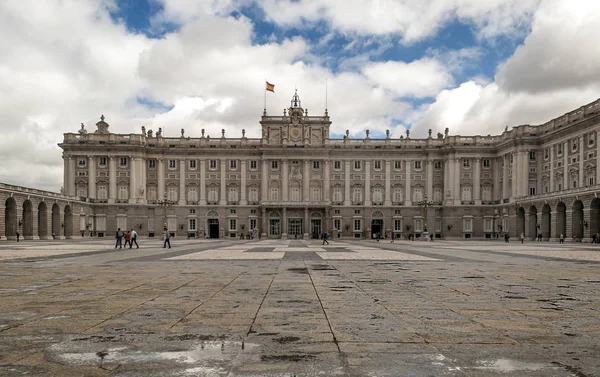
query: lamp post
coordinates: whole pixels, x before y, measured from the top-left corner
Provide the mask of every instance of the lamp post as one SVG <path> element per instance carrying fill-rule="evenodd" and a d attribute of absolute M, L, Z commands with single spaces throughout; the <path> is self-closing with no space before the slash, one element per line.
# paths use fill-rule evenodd
<path fill-rule="evenodd" d="M 428 236 L 427 219 L 427 208 L 432 205 L 433 205 L 433 201 L 428 201 L 427 194 L 425 194 L 424 200 L 418 201 L 417 205 L 422 208 L 421 212 L 424 219 L 424 229 L 423 234 L 426 238 Z M 424 216 L 423 214 L 424 211 Z"/>
<path fill-rule="evenodd" d="M 157 201 L 158 205 L 162 206 L 163 208 L 164 225 L 163 229 L 162 238 L 160 239 L 164 240 L 166 236 L 166 232 L 168 231 L 167 226 L 167 211 L 168 207 L 174 205 L 175 203 L 176 202 L 167 199 L 167 193 L 165 193 L 163 199 Z"/>

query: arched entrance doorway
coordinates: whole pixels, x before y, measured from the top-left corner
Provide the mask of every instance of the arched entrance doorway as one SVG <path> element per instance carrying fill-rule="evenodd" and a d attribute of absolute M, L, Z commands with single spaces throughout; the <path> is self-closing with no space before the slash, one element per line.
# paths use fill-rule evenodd
<path fill-rule="evenodd" d="M 315 211 L 310 214 L 310 224 L 311 234 L 313 239 L 319 239 L 322 232 L 322 222 L 321 213 L 319 212 Z"/>
<path fill-rule="evenodd" d="M 269 213 L 268 233 L 268 237 L 271 238 L 280 238 L 281 236 L 281 218 L 279 212 L 273 211 Z"/>
<path fill-rule="evenodd" d="M 48 231 L 47 226 L 48 225 L 47 218 L 47 207 L 45 203 L 46 202 L 41 202 L 38 206 L 38 237 L 41 239 L 46 239 L 48 235 Z"/>
<path fill-rule="evenodd" d="M 209 211 L 207 214 L 207 230 L 208 238 L 214 239 L 218 239 L 219 237 L 219 214 L 215 211 Z"/>
<path fill-rule="evenodd" d="M 557 214 L 556 225 L 556 234 L 559 238 L 561 234 L 562 235 L 566 238 L 567 238 L 566 229 L 566 206 L 563 202 L 559 202 L 557 205 L 557 209 L 556 210 Z"/>
<path fill-rule="evenodd" d="M 544 240 L 549 240 L 551 237 L 551 209 L 549 205 L 545 204 L 542 208 L 542 236 Z"/>
<path fill-rule="evenodd" d="M 537 209 L 536 207 L 532 205 L 529 210 L 529 235 L 530 239 L 534 240 L 537 239 L 537 236 L 539 232 L 537 221 Z"/>
<path fill-rule="evenodd" d="M 600 232 L 600 198 L 594 198 L 591 203 L 590 210 L 590 224 L 589 222 L 590 235 L 599 234 Z"/>
<path fill-rule="evenodd" d="M 383 238 L 385 237 L 384 230 L 384 226 L 383 215 L 381 212 L 377 211 L 372 214 L 372 218 L 370 226 L 371 232 L 371 238 Z"/>
<path fill-rule="evenodd" d="M 21 224 L 22 232 L 24 239 L 33 239 L 33 209 L 32 204 L 30 200 L 25 200 L 23 204 L 23 210 Z"/>
<path fill-rule="evenodd" d="M 583 240 L 584 230 L 583 204 L 580 200 L 576 200 L 573 205 L 572 220 L 572 229 L 573 235 L 579 240 Z"/>
<path fill-rule="evenodd" d="M 72 238 L 73 234 L 73 216 L 70 205 L 67 205 L 64 210 L 64 232 L 65 238 Z"/>
<path fill-rule="evenodd" d="M 61 233 L 61 227 L 60 210 L 59 206 L 56 202 L 52 207 L 52 238 L 56 238 L 60 237 Z"/>
<path fill-rule="evenodd" d="M 11 196 L 5 201 L 5 234 L 8 240 L 16 240 L 17 222 L 17 205 L 15 200 Z"/>
<path fill-rule="evenodd" d="M 523 207 L 519 207 L 517 211 L 516 231 L 515 235 L 518 239 L 523 232 L 524 234 L 525 228 L 525 211 Z"/>

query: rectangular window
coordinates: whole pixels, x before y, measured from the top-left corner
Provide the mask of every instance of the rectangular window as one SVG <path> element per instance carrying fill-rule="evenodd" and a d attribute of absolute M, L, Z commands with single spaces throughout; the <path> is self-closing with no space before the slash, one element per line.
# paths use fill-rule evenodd
<path fill-rule="evenodd" d="M 169 160 L 169 169 L 175 169 L 176 167 L 176 160 Z"/>
<path fill-rule="evenodd" d="M 339 209 L 335 209 L 334 212 L 335 215 L 339 215 L 340 214 L 340 210 Z"/>
<path fill-rule="evenodd" d="M 156 167 L 156 160 L 152 159 L 150 160 L 148 160 L 148 165 L 149 169 L 155 169 Z"/>
<path fill-rule="evenodd" d="M 491 163 L 490 159 L 484 159 L 483 162 L 483 167 L 485 168 L 489 168 L 491 167 Z"/>
<path fill-rule="evenodd" d="M 193 231 L 197 230 L 196 229 L 196 219 L 189 219 L 189 221 L 188 230 Z"/>
<path fill-rule="evenodd" d="M 577 140 L 573 140 L 572 145 L 572 151 L 577 151 L 578 144 Z"/>
<path fill-rule="evenodd" d="M 463 167 L 468 168 L 470 167 L 470 160 L 468 159 L 463 159 Z"/>
<path fill-rule="evenodd" d="M 355 161 L 354 162 L 354 169 L 356 170 L 360 170 L 361 168 L 361 161 L 357 161 L 359 160 Z"/>
<path fill-rule="evenodd" d="M 313 161 L 313 169 L 319 169 L 320 165 L 320 162 L 318 161 Z"/>
<path fill-rule="evenodd" d="M 546 161 L 549 157 L 549 148 L 545 148 L 544 151 L 544 158 Z"/>
<path fill-rule="evenodd" d="M 270 201 L 278 201 L 278 195 L 279 191 L 278 188 L 271 188 L 270 191 Z"/>
<path fill-rule="evenodd" d="M 275 160 L 271 162 L 271 168 L 274 170 L 278 169 L 278 161 Z"/>
<path fill-rule="evenodd" d="M 398 160 L 397 160 L 395 161 L 394 162 L 394 169 L 397 170 L 401 170 L 402 162 Z"/>
<path fill-rule="evenodd" d="M 493 232 L 493 220 L 491 219 L 484 219 L 484 232 Z"/>
<path fill-rule="evenodd" d="M 421 161 L 414 161 L 414 169 L 417 170 L 421 170 Z"/>
<path fill-rule="evenodd" d="M 230 160 L 230 169 L 233 170 L 237 169 L 237 160 Z"/>
<path fill-rule="evenodd" d="M 529 153 L 529 157 L 530 161 L 535 161 L 536 159 L 536 152 L 534 151 L 530 151 Z"/>
<path fill-rule="evenodd" d="M 334 223 L 333 226 L 335 230 L 340 230 L 341 224 L 341 220 L 339 219 L 334 219 Z"/>
<path fill-rule="evenodd" d="M 377 170 L 381 170 L 382 166 L 381 161 L 377 160 L 378 161 L 374 161 L 374 169 Z"/>
<path fill-rule="evenodd" d="M 100 157 L 99 160 L 99 166 L 104 167 L 107 165 L 107 158 L 105 157 Z"/>
<path fill-rule="evenodd" d="M 463 232 L 472 232 L 473 230 L 472 231 L 473 220 L 471 219 L 463 219 Z"/>
<path fill-rule="evenodd" d="M 215 160 L 210 160 L 209 163 L 209 169 L 214 170 L 217 168 L 217 161 Z"/>
<path fill-rule="evenodd" d="M 595 142 L 595 135 L 596 134 L 592 133 L 588 135 L 588 144 L 589 146 L 593 146 Z"/>
<path fill-rule="evenodd" d="M 86 166 L 86 160 L 85 158 L 81 158 L 79 159 L 78 160 L 78 166 L 81 168 Z"/>
<path fill-rule="evenodd" d="M 560 155 L 558 156 L 562 155 L 563 148 L 561 147 L 563 147 L 562 143 L 558 143 L 560 144 L 557 144 L 557 155 Z"/>
<path fill-rule="evenodd" d="M 236 209 L 230 209 L 230 214 L 236 214 L 237 213 Z"/>
<path fill-rule="evenodd" d="M 397 232 L 402 232 L 402 220 L 400 219 L 394 219 L 394 231 Z"/>
<path fill-rule="evenodd" d="M 197 167 L 197 161 L 195 160 L 189 160 L 189 168 L 192 169 L 196 169 Z"/>
<path fill-rule="evenodd" d="M 256 170 L 257 168 L 257 161 L 255 160 L 251 160 L 250 163 L 250 169 L 252 170 Z"/>
<path fill-rule="evenodd" d="M 594 185 L 594 177 L 589 177 L 589 183 L 590 187 L 592 185 Z"/>
<path fill-rule="evenodd" d="M 414 227 L 414 231 L 417 232 L 423 232 L 424 228 L 423 224 L 424 224 L 423 220 L 422 218 L 418 218 L 413 220 Z"/>
<path fill-rule="evenodd" d="M 356 215 L 360 215 L 361 211 L 359 210 L 355 210 L 354 213 Z"/>
<path fill-rule="evenodd" d="M 436 219 L 435 220 L 435 232 L 437 233 L 441 233 L 442 229 L 442 220 L 438 218 Z"/>
<path fill-rule="evenodd" d="M 127 165 L 127 157 L 121 157 L 120 160 L 120 166 L 122 167 L 126 167 Z"/>
<path fill-rule="evenodd" d="M 229 222 L 229 230 L 232 231 L 236 231 L 237 229 L 237 219 L 230 219 Z"/>
<path fill-rule="evenodd" d="M 257 225 L 257 219 L 250 219 L 250 222 L 249 227 L 250 225 L 250 230 L 255 230 Z"/>
<path fill-rule="evenodd" d="M 336 170 L 340 170 L 341 168 L 341 161 L 334 161 L 334 169 Z"/>
<path fill-rule="evenodd" d="M 534 196 L 532 195 L 536 195 L 536 188 L 534 187 L 530 187 L 529 190 L 529 195 Z"/>
<path fill-rule="evenodd" d="M 437 169 L 441 169 L 442 167 L 442 162 L 440 161 L 435 161 L 434 164 L 434 168 Z"/>
<path fill-rule="evenodd" d="M 311 198 L 313 202 L 317 202 L 321 201 L 321 192 L 320 188 L 312 188 L 311 191 Z"/>
<path fill-rule="evenodd" d="M 354 222 L 354 231 L 358 232 L 361 231 L 361 219 L 355 219 Z"/>

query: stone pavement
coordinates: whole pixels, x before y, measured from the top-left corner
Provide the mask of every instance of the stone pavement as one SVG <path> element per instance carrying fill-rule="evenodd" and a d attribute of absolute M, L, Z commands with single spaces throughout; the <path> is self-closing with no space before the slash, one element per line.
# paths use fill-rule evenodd
<path fill-rule="evenodd" d="M 481 242 L 355 241 L 334 242 L 266 240 L 248 241 L 173 240 L 173 249 L 164 249 L 158 240 L 140 239 L 141 249 L 113 249 L 110 240 L 0 242 L 0 375 L 69 376 L 483 376 L 600 376 L 600 246 L 575 244 Z"/>

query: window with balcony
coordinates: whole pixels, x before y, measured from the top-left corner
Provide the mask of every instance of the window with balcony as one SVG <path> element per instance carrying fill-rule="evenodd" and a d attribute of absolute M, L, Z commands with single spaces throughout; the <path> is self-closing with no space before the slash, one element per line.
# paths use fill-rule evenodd
<path fill-rule="evenodd" d="M 259 201 L 258 196 L 258 188 L 256 187 L 250 187 L 248 193 L 248 201 L 251 202 L 257 202 Z"/>
<path fill-rule="evenodd" d="M 403 201 L 403 188 L 401 187 L 396 186 L 393 190 L 393 202 L 398 203 L 404 202 Z"/>
<path fill-rule="evenodd" d="M 189 186 L 188 189 L 188 201 L 194 202 L 198 201 L 198 196 L 197 187 L 195 186 Z"/>
<path fill-rule="evenodd" d="M 333 191 L 333 201 L 334 203 L 338 203 L 343 201 L 342 188 L 340 187 L 335 187 Z"/>
<path fill-rule="evenodd" d="M 78 159 L 78 165 L 80 168 L 84 168 L 86 165 L 86 160 L 85 158 L 82 158 Z"/>
<path fill-rule="evenodd" d="M 382 187 L 374 187 L 373 190 L 373 195 L 372 199 L 373 203 L 382 203 L 383 201 L 383 191 L 384 191 Z"/>
<path fill-rule="evenodd" d="M 238 188 L 236 187 L 229 187 L 228 190 L 228 200 L 230 203 L 237 202 L 238 202 Z"/>
<path fill-rule="evenodd" d="M 321 200 L 321 189 L 319 188 L 311 188 L 311 200 L 314 202 L 320 202 Z"/>
<path fill-rule="evenodd" d="M 461 200 L 463 201 L 470 202 L 472 199 L 472 191 L 470 186 L 463 186 L 461 192 Z"/>
<path fill-rule="evenodd" d="M 290 200 L 293 202 L 297 202 L 301 201 L 301 190 L 299 187 L 295 186 L 296 187 L 292 187 L 290 192 L 291 194 Z"/>
<path fill-rule="evenodd" d="M 358 187 L 355 187 L 354 186 L 352 196 L 353 194 L 353 202 L 356 203 L 361 203 L 363 200 L 363 195 L 362 188 Z"/>
<path fill-rule="evenodd" d="M 127 200 L 129 195 L 129 186 L 125 184 L 122 184 L 118 186 L 118 190 L 117 197 L 119 200 Z"/>
<path fill-rule="evenodd" d="M 108 197 L 108 193 L 107 186 L 105 185 L 98 185 L 97 188 L 97 199 L 104 200 L 106 200 Z"/>
<path fill-rule="evenodd" d="M 270 188 L 270 201 L 278 201 L 279 199 L 279 189 L 277 188 Z"/>
<path fill-rule="evenodd" d="M 178 199 L 178 187 L 172 185 L 168 187 L 167 194 L 167 199 L 171 201 L 177 201 Z"/>
<path fill-rule="evenodd" d="M 216 187 L 210 187 L 209 186 L 207 199 L 209 203 L 215 203 L 219 201 L 219 197 L 218 188 Z"/>
<path fill-rule="evenodd" d="M 155 186 L 148 186 L 147 191 L 147 200 L 152 201 L 156 201 L 157 199 L 157 190 Z"/>
<path fill-rule="evenodd" d="M 423 189 L 418 187 L 414 187 L 416 188 L 413 188 L 413 202 L 419 202 L 423 200 Z"/>

